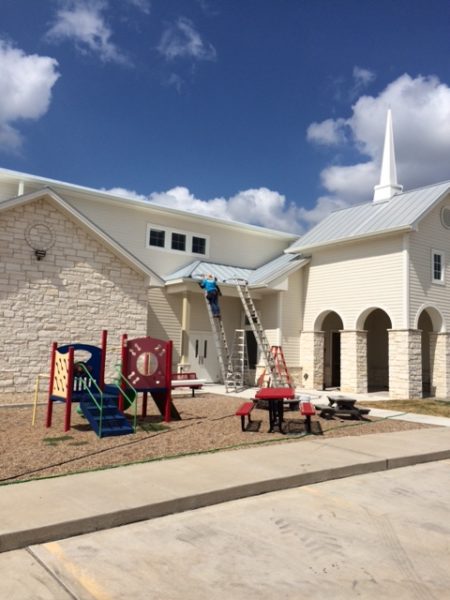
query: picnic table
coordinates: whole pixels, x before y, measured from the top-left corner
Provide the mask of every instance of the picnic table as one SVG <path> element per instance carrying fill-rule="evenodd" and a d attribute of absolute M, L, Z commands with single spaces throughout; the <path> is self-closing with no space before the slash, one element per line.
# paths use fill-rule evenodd
<path fill-rule="evenodd" d="M 357 401 L 356 399 L 343 396 L 327 396 L 329 402 L 328 406 L 320 405 L 316 405 L 316 408 L 320 410 L 320 416 L 326 418 L 332 418 L 335 416 L 348 416 L 354 419 L 363 419 L 370 411 L 371 409 L 355 407 Z"/>
<path fill-rule="evenodd" d="M 261 388 L 255 395 L 255 399 L 267 401 L 269 409 L 269 433 L 274 431 L 277 427 L 280 433 L 284 433 L 282 425 L 284 418 L 284 402 L 287 400 L 291 400 L 295 399 L 295 389 L 288 387 L 281 388 Z"/>

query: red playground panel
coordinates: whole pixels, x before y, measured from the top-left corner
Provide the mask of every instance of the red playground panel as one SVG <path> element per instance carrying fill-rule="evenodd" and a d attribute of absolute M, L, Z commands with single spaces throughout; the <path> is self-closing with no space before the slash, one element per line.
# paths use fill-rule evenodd
<path fill-rule="evenodd" d="M 149 337 L 145 337 L 128 340 L 126 333 L 122 338 L 122 374 L 137 391 L 143 393 L 143 405 L 142 414 L 146 417 L 148 392 L 149 392 L 166 422 L 172 419 L 181 419 L 179 414 L 172 402 L 171 389 L 172 349 L 173 345 L 172 341 L 165 341 Z M 119 408 L 123 410 L 123 396 L 119 401 Z"/>

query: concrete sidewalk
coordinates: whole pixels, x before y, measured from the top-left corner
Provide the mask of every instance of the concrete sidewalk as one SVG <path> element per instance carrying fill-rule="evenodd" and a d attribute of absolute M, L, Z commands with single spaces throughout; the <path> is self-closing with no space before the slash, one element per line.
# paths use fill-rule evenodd
<path fill-rule="evenodd" d="M 14 484 L 0 487 L 0 548 L 1 552 L 99 530 L 268 492 L 306 485 L 371 472 L 381 471 L 426 462 L 450 458 L 450 428 L 446 427 L 352 437 L 326 439 L 315 437 L 236 450 L 190 456 L 74 475 Z"/>

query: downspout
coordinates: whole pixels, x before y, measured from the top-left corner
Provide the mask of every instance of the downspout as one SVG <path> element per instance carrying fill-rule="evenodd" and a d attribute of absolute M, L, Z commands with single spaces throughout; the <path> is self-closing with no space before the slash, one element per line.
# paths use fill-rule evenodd
<path fill-rule="evenodd" d="M 180 367 L 188 363 L 189 346 L 188 343 L 188 332 L 190 328 L 190 311 L 191 307 L 188 292 L 184 292 L 182 302 L 182 319 L 181 323 L 180 356 Z"/>
<path fill-rule="evenodd" d="M 283 315 L 282 296 L 282 292 L 278 290 L 277 307 L 277 323 L 278 327 L 277 338 L 277 344 L 275 345 L 282 346 L 282 321 Z"/>
<path fill-rule="evenodd" d="M 402 251 L 403 257 L 403 325 L 404 329 L 410 329 L 410 269 L 409 238 L 409 234 L 405 234 L 403 237 L 403 247 Z"/>

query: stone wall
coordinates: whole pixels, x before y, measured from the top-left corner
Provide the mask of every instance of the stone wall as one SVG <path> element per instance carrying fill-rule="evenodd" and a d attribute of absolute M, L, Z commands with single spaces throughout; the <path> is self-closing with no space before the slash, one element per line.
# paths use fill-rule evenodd
<path fill-rule="evenodd" d="M 359 331 L 343 330 L 340 335 L 341 343 L 341 391 L 351 393 L 367 393 L 368 389 L 367 370 L 367 331 Z"/>
<path fill-rule="evenodd" d="M 0 214 L 0 392 L 23 392 L 32 390 L 38 373 L 48 373 L 51 342 L 56 341 L 60 344 L 74 342 L 100 345 L 101 331 L 106 328 L 109 333 L 109 345 L 119 347 L 120 335 L 126 331 L 130 338 L 147 334 L 147 277 L 135 271 L 102 244 L 97 239 L 47 200 L 39 200 L 32 203 L 5 211 Z M 53 233 L 54 245 L 39 262 L 26 241 L 26 229 L 33 223 L 45 223 Z M 110 348 L 107 374 L 111 378 L 113 365 L 119 359 L 120 353 Z"/>
<path fill-rule="evenodd" d="M 422 397 L 422 372 L 421 349 L 421 332 L 417 330 L 389 330 L 389 394 L 391 399 L 417 399 Z"/>

